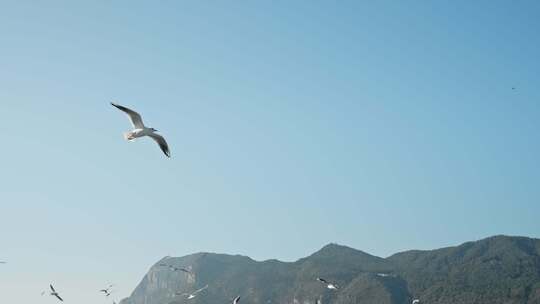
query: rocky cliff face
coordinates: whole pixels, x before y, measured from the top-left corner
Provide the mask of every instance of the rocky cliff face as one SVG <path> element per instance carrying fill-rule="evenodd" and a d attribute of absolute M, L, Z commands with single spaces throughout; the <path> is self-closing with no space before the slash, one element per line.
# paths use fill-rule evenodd
<path fill-rule="evenodd" d="M 360 303 L 402 304 L 411 303 L 413 298 L 419 298 L 425 303 L 517 303 L 540 303 L 540 240 L 525 238 L 498 236 L 479 241 L 467 243 L 459 246 L 430 251 L 411 251 L 400 253 L 384 259 L 347 247 L 331 244 L 310 256 L 291 263 L 274 260 L 258 262 L 247 257 L 205 253 L 200 253 L 178 258 L 167 257 L 155 263 L 129 298 L 123 300 L 121 304 L 204 303 L 228 303 L 238 295 L 242 296 L 242 302 L 255 304 L 288 303 L 308 304 L 325 303 L 347 304 Z M 327 290 L 321 282 L 316 281 L 316 277 L 324 277 L 340 285 L 341 289 L 337 291 Z M 158 265 L 162 263 L 191 268 L 195 276 L 180 271 L 174 271 Z M 187 301 L 186 296 L 178 296 L 174 293 L 189 293 L 207 284 L 208 288 L 193 299 Z"/>

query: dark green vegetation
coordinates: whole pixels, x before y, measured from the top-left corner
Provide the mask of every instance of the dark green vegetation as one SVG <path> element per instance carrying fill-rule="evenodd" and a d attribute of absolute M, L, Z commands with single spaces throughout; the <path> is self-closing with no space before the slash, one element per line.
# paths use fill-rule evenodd
<path fill-rule="evenodd" d="M 178 258 L 165 258 L 154 265 L 129 298 L 123 300 L 120 304 L 215 303 L 228 304 L 237 294 L 242 296 L 241 303 L 253 303 L 257 304 L 284 303 L 315 304 L 318 299 L 323 303 L 347 304 L 358 303 L 376 303 L 381 304 L 400 303 L 411 303 L 413 298 L 419 298 L 423 303 L 520 304 L 540 303 L 540 240 L 522 237 L 496 236 L 474 242 L 470 242 L 457 246 L 428 251 L 413 250 L 396 254 L 384 259 L 350 248 L 333 244 L 328 245 L 309 257 L 290 263 L 273 260 L 258 262 L 247 257 L 205 253 L 200 253 Z M 184 266 L 192 266 L 197 278 L 191 278 L 185 273 L 173 271 L 157 265 L 163 262 Z M 175 296 L 175 292 L 189 292 L 207 284 L 211 286 L 196 298 L 188 301 L 185 297 Z M 339 291 L 328 290 L 315 278 L 319 276 L 338 283 L 341 287 Z"/>

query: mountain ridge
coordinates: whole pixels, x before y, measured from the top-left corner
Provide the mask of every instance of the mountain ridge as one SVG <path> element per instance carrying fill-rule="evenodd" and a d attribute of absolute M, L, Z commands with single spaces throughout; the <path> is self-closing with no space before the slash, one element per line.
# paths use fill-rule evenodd
<path fill-rule="evenodd" d="M 202 252 L 180 257 L 164 257 L 150 268 L 147 274 L 129 297 L 121 301 L 121 304 L 187 303 L 186 299 L 175 296 L 175 292 L 188 292 L 209 283 L 209 290 L 189 302 L 196 304 L 201 303 L 223 303 L 238 295 L 242 295 L 243 303 L 268 304 L 273 302 L 310 304 L 330 302 L 341 304 L 369 302 L 395 304 L 410 303 L 414 297 L 432 303 L 486 303 L 525 304 L 540 303 L 540 239 L 517 236 L 497 235 L 479 240 L 432 250 L 409 250 L 396 253 L 384 259 L 347 246 L 330 243 L 308 256 L 292 262 L 287 262 L 273 259 L 256 261 L 247 256 Z M 173 272 L 158 265 L 165 262 L 179 266 L 191 266 L 196 276 L 192 278 L 185 274 Z M 342 287 L 338 292 L 331 292 L 314 279 L 320 276 L 331 280 Z"/>

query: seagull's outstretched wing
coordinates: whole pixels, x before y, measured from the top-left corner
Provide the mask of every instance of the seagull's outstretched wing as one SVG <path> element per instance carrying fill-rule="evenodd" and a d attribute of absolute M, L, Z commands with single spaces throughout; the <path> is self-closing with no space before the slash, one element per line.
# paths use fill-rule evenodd
<path fill-rule="evenodd" d="M 235 304 L 239 303 L 240 300 L 240 296 L 236 297 L 233 301 L 233 304 Z"/>
<path fill-rule="evenodd" d="M 197 290 L 192 293 L 194 295 L 208 288 L 208 285 L 204 286 L 204 287 Z"/>
<path fill-rule="evenodd" d="M 142 120 L 142 118 L 140 114 L 130 109 L 120 105 L 113 103 L 110 104 L 127 114 L 134 128 L 140 129 L 144 128 L 144 124 Z"/>
<path fill-rule="evenodd" d="M 175 292 L 175 295 L 180 296 L 184 296 L 189 295 L 191 294 L 187 293 Z"/>
<path fill-rule="evenodd" d="M 59 300 L 63 302 L 63 299 L 57 294 L 54 295 L 59 299 Z"/>
<path fill-rule="evenodd" d="M 53 286 L 52 285 L 51 283 L 50 285 L 50 289 L 54 292 L 56 292 Z"/>
<path fill-rule="evenodd" d="M 155 133 L 153 133 L 149 135 L 149 136 L 156 141 L 163 152 L 167 157 L 170 157 L 170 153 L 168 145 L 166 141 L 163 136 L 160 135 Z M 182 268 L 181 270 L 185 272 L 189 272 L 189 273 L 191 272 Z"/>

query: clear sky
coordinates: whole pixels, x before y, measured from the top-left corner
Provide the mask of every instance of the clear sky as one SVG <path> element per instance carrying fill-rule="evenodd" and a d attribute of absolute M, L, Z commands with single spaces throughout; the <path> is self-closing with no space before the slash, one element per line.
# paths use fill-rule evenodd
<path fill-rule="evenodd" d="M 111 303 L 96 292 L 110 282 L 118 284 L 117 300 L 129 294 L 152 264 L 165 255 L 179 256 L 200 251 L 246 254 L 256 259 L 276 258 L 291 261 L 309 254 L 332 241 L 382 256 L 412 248 L 431 249 L 500 234 L 540 237 L 540 142 L 540 60 L 540 1 L 227 1 L 57 1 L 1 1 L 0 8 L 0 124 L 3 145 L 0 151 L 0 259 L 9 261 L 0 267 L 0 303 L 56 303 L 56 299 L 39 295 L 52 281 L 70 304 Z M 147 125 L 160 130 L 169 141 L 173 158 L 166 158 L 149 138 L 127 144 L 121 135 L 131 127 L 122 113 L 109 105 L 112 100 L 141 112 Z"/>

